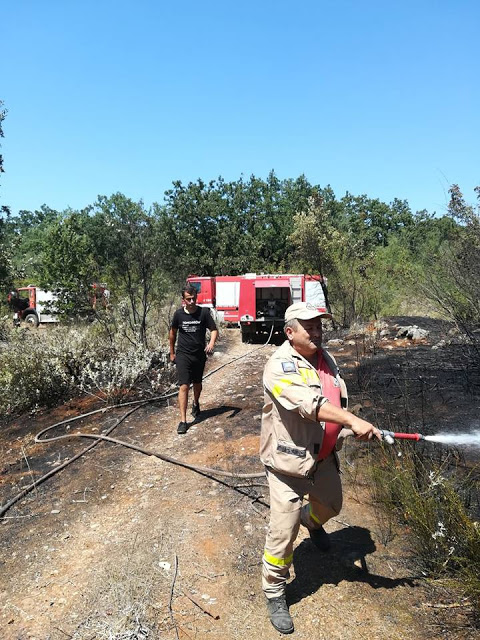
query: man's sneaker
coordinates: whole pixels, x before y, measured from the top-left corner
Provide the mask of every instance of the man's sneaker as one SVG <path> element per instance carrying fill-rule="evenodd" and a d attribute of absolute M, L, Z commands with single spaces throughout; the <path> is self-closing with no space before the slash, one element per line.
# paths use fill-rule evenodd
<path fill-rule="evenodd" d="M 193 403 L 191 413 L 194 418 L 196 418 L 200 413 L 200 407 L 199 403 Z"/>
<path fill-rule="evenodd" d="M 271 623 L 278 632 L 285 634 L 291 634 L 294 630 L 294 625 L 287 606 L 286 600 L 286 596 L 283 595 L 278 597 L 270 599 L 267 599 L 267 608 Z"/>
<path fill-rule="evenodd" d="M 185 434 L 187 431 L 188 427 L 187 422 L 183 422 L 183 421 L 179 423 L 177 429 L 177 434 Z"/>
<path fill-rule="evenodd" d="M 313 543 L 317 549 L 323 552 L 328 552 L 331 548 L 331 542 L 329 536 L 323 528 L 324 527 L 319 527 L 321 528 L 309 530 L 310 537 Z"/>

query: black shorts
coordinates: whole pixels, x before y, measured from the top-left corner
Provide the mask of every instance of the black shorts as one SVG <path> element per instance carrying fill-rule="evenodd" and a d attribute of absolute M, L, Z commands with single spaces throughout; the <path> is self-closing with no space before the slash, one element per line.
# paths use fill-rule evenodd
<path fill-rule="evenodd" d="M 177 353 L 175 358 L 176 362 L 178 383 L 180 385 L 194 383 L 200 383 L 202 380 L 206 359 L 206 355 L 203 351 L 202 353 L 194 355 L 183 353 Z"/>

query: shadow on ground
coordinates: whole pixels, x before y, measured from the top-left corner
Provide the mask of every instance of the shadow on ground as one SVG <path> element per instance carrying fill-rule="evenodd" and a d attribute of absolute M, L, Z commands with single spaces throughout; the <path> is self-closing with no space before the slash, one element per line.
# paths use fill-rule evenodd
<path fill-rule="evenodd" d="M 329 553 L 320 553 L 309 539 L 303 541 L 294 551 L 295 578 L 287 587 L 287 597 L 290 604 L 295 604 L 305 597 L 314 593 L 324 584 L 338 584 L 343 581 L 358 582 L 364 582 L 375 588 L 383 588 L 390 589 L 405 585 L 415 586 L 414 579 L 407 577 L 394 579 L 369 573 L 366 556 L 374 552 L 376 548 L 368 529 L 361 527 L 353 526 L 334 532 L 329 536 L 333 547 Z M 361 567 L 356 566 L 355 562 L 360 563 Z"/>
<path fill-rule="evenodd" d="M 233 406 L 225 405 L 220 405 L 222 406 L 211 408 L 213 409 L 202 410 L 199 416 L 189 423 L 189 428 L 195 424 L 196 425 L 202 422 L 207 420 L 218 416 L 230 412 L 230 415 L 226 416 L 227 419 L 231 419 L 235 417 L 238 413 L 242 411 L 242 408 Z"/>

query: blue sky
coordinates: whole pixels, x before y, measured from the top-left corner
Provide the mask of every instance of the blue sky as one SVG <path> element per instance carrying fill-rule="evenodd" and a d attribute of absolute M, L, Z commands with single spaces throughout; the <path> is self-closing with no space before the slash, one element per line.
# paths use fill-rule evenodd
<path fill-rule="evenodd" d="M 303 173 L 313 184 L 331 185 L 338 198 L 349 192 L 392 201 L 395 197 L 408 200 L 412 209 L 445 213 L 449 184 L 458 182 L 468 201 L 474 201 L 473 187 L 480 184 L 480 80 L 480 4 L 478 0 L 328 1 L 244 0 L 240 2 L 135 0 L 4 0 L 0 8 L 0 97 L 8 110 L 2 144 L 5 171 L 0 184 L 1 204 L 11 205 L 12 213 L 46 204 L 54 209 L 81 208 L 94 202 L 99 194 L 109 195 L 118 191 L 147 203 L 160 202 L 173 181 L 213 180 L 220 175 L 229 181 L 253 174 L 264 179 L 272 168 L 279 178 L 295 178 Z"/>

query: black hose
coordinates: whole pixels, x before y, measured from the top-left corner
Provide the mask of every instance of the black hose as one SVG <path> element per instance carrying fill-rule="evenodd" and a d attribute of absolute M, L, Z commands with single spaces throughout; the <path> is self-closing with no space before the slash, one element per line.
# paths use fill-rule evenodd
<path fill-rule="evenodd" d="M 6 504 L 0 509 L 0 518 L 4 515 L 8 509 L 35 488 L 77 459 L 96 446 L 101 440 L 97 438 L 97 441 L 91 444 L 73 457 L 69 459 L 26 487 Z M 115 422 L 105 433 L 108 434 L 130 415 L 138 409 L 139 409 L 141 405 L 133 408 Z M 42 433 L 58 425 L 64 423 L 58 423 L 41 432 Z M 90 415 L 97 412 L 95 411 L 84 415 Z M 39 442 L 36 435 L 35 442 Z M 73 420 L 71 419 L 63 422 L 69 422 Z"/>
<path fill-rule="evenodd" d="M 108 438 L 108 434 L 113 430 L 130 415 L 142 406 L 157 401 L 165 400 L 178 395 L 178 390 L 169 393 L 144 400 L 131 401 L 109 407 L 105 407 L 58 422 L 44 429 L 36 434 L 34 441 L 38 443 L 52 442 L 57 440 L 78 437 L 94 439 L 93 443 L 77 454 L 26 487 L 7 503 L 0 508 L 0 518 L 17 502 L 35 488 L 89 451 L 102 441 L 107 441 L 136 450 L 147 455 L 153 456 L 176 465 L 192 470 L 208 477 L 208 474 L 232 478 L 253 479 L 264 477 L 264 472 L 252 474 L 236 474 L 212 468 L 192 465 L 161 453 L 150 451 L 124 441 Z M 137 405 L 120 418 L 102 434 L 88 434 L 81 432 L 48 438 L 41 439 L 42 435 L 55 428 L 98 413 L 103 413 L 111 409 L 133 405 Z M 225 367 L 268 345 L 272 336 L 274 327 L 273 326 L 266 342 L 258 347 L 229 361 L 207 373 L 203 378 L 203 380 Z"/>

